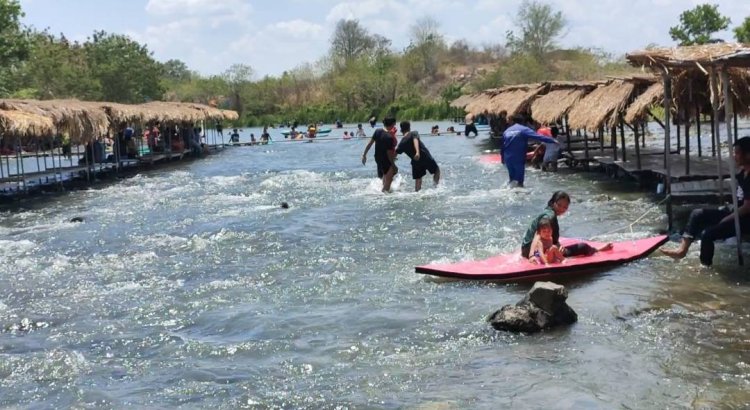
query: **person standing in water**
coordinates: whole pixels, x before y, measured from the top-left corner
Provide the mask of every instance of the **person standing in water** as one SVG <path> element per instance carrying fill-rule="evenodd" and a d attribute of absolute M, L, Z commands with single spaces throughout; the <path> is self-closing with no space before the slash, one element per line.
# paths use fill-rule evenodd
<path fill-rule="evenodd" d="M 428 172 L 433 175 L 433 180 L 436 186 L 440 179 L 440 170 L 436 162 L 426 147 L 421 140 L 417 131 L 411 131 L 409 121 L 404 121 L 400 123 L 400 129 L 403 137 L 398 145 L 396 152 L 398 154 L 405 153 L 411 160 L 412 172 L 412 176 L 415 181 L 415 192 L 421 191 L 422 179 Z"/>
<path fill-rule="evenodd" d="M 395 137 L 396 128 L 395 130 L 396 118 L 384 118 L 383 123 L 385 128 L 380 128 L 376 129 L 366 147 L 361 159 L 364 166 L 366 163 L 366 155 L 373 144 L 375 144 L 375 152 L 374 156 L 377 167 L 378 178 L 381 178 L 383 183 L 382 188 L 382 192 L 389 193 L 393 179 L 398 170 L 395 164 L 397 141 Z"/>
<path fill-rule="evenodd" d="M 507 128 L 503 134 L 503 142 L 502 159 L 507 169 L 509 176 L 509 185 L 514 186 L 523 187 L 525 174 L 526 155 L 528 144 L 528 139 L 537 140 L 544 143 L 559 144 L 556 139 L 538 134 L 531 129 L 526 124 L 526 119 L 521 115 L 514 115 L 511 119 L 513 123 L 512 127 Z"/>

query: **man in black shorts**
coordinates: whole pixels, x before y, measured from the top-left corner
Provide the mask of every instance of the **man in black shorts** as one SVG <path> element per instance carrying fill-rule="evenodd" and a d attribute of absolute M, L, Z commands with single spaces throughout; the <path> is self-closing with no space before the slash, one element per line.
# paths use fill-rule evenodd
<path fill-rule="evenodd" d="M 377 166 L 378 177 L 382 179 L 383 183 L 382 192 L 390 192 L 390 188 L 394 177 L 398 170 L 395 164 L 397 140 L 395 136 L 396 131 L 395 126 L 396 122 L 395 118 L 386 118 L 383 120 L 384 128 L 377 128 L 372 137 L 368 143 L 362 156 L 362 164 L 366 165 L 366 155 L 372 145 L 375 144 L 375 152 L 374 156 Z"/>
<path fill-rule="evenodd" d="M 433 175 L 434 183 L 437 185 L 440 179 L 440 170 L 436 162 L 428 150 L 419 137 L 419 133 L 415 131 L 410 131 L 410 121 L 402 121 L 400 125 L 401 132 L 404 136 L 398 145 L 396 152 L 399 154 L 404 153 L 411 158 L 412 172 L 413 179 L 415 180 L 415 191 L 420 191 L 422 183 L 422 179 L 428 172 Z"/>

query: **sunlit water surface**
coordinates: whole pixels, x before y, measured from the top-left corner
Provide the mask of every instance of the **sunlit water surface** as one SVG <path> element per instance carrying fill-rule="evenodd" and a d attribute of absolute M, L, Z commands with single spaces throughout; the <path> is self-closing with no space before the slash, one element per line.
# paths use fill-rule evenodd
<path fill-rule="evenodd" d="M 150 171 L 100 188 L 69 193 L 22 210 L 0 213 L 0 407 L 51 407 L 354 408 L 647 408 L 742 407 L 750 404 L 750 272 L 737 267 L 731 245 L 720 245 L 714 269 L 699 269 L 696 249 L 681 263 L 655 256 L 603 272 L 562 281 L 570 290 L 569 304 L 579 313 L 579 322 L 571 327 L 530 336 L 497 333 L 484 321 L 492 311 L 520 299 L 530 285 L 434 281 L 413 272 L 415 264 L 473 259 L 516 250 L 529 218 L 541 210 L 554 189 L 567 189 L 574 201 L 561 222 L 565 236 L 592 237 L 626 225 L 648 211 L 654 202 L 650 195 L 596 173 L 527 173 L 527 189 L 503 189 L 508 174 L 501 167 L 477 161 L 486 146 L 480 139 L 442 136 L 423 139 L 443 169 L 444 182 L 436 189 L 427 178 L 423 192 L 414 193 L 407 159 L 402 158 L 394 195 L 380 194 L 372 158 L 365 167 L 358 162 L 366 140 L 289 143 L 233 148 L 200 161 Z M 631 229 L 597 238 L 617 240 L 649 236 L 665 226 L 663 211 L 656 208 Z M 85 223 L 67 223 L 72 216 L 84 216 Z M 31 324 L 18 330 L 25 317 Z"/>

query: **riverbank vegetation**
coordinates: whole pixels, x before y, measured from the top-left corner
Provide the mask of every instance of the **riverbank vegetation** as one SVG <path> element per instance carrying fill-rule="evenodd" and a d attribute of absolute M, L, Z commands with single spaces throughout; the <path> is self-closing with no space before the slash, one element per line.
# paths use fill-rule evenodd
<path fill-rule="evenodd" d="M 380 118 L 389 113 L 416 120 L 446 118 L 458 114 L 449 107 L 449 102 L 462 94 L 505 85 L 553 80 L 592 80 L 635 73 L 622 58 L 601 50 L 582 48 L 561 48 L 558 43 L 568 25 L 565 16 L 545 3 L 525 0 L 517 14 L 517 30 L 507 33 L 504 43 L 476 45 L 467 40 L 446 41 L 438 21 L 428 17 L 417 20 L 410 29 L 410 44 L 402 50 L 394 50 L 391 40 L 379 33 L 368 31 L 358 20 L 339 20 L 330 41 L 328 53 L 318 61 L 306 63 L 275 76 L 257 78 L 250 63 L 235 63 L 220 75 L 204 75 L 191 70 L 184 62 L 177 60 L 157 61 L 147 46 L 121 34 L 96 32 L 83 42 L 70 41 L 64 36 L 23 26 L 19 21 L 23 13 L 18 0 L 0 0 L 0 97 L 48 99 L 73 98 L 131 103 L 159 100 L 200 102 L 234 110 L 240 114 L 239 125 L 253 125 L 321 121 L 363 122 L 373 116 Z M 688 43 L 710 40 L 715 27 L 696 27 L 695 17 L 717 12 L 716 7 L 703 5 L 681 15 L 681 25 L 670 30 L 676 40 Z M 748 19 L 734 30 L 738 39 L 746 39 L 750 24 Z M 729 20 L 715 15 L 718 26 L 726 28 Z"/>

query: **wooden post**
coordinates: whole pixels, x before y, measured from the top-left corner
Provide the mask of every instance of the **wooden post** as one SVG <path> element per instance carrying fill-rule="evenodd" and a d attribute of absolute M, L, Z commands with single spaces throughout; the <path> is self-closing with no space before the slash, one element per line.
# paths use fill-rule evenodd
<path fill-rule="evenodd" d="M 646 125 L 647 124 L 643 123 L 641 125 L 641 144 L 642 148 L 645 148 L 646 146 Z"/>
<path fill-rule="evenodd" d="M 679 110 L 678 110 L 676 114 L 676 118 L 675 124 L 676 128 L 677 148 L 677 154 L 679 155 L 681 152 L 681 114 Z"/>
<path fill-rule="evenodd" d="M 717 125 L 716 124 L 718 120 L 716 120 L 718 108 L 714 106 L 713 98 L 712 101 L 712 110 L 710 114 L 711 130 L 711 154 L 714 158 L 716 155 L 716 129 Z"/>
<path fill-rule="evenodd" d="M 584 128 L 584 156 L 587 161 L 586 162 L 586 167 L 588 167 L 589 152 L 588 139 L 587 131 Z"/>
<path fill-rule="evenodd" d="M 734 144 L 737 140 L 738 136 L 738 115 L 736 111 L 733 114 L 734 131 L 733 138 L 733 142 Z"/>
<path fill-rule="evenodd" d="M 622 151 L 622 160 L 624 164 L 627 161 L 626 156 L 626 146 L 625 142 L 624 125 L 624 121 L 620 115 L 620 120 L 619 124 L 621 141 Z"/>
<path fill-rule="evenodd" d="M 725 103 L 725 112 L 727 131 L 727 148 L 729 151 L 729 159 L 731 195 L 734 212 L 734 226 L 735 228 L 738 263 L 741 267 L 743 264 L 743 257 L 741 249 L 741 230 L 739 216 L 737 196 L 735 194 L 737 191 L 737 182 L 735 178 L 735 164 L 732 158 L 733 146 L 732 125 L 729 120 L 734 116 L 733 103 L 733 99 L 730 93 L 730 88 L 729 75 L 726 68 L 723 68 L 721 72 L 721 78 L 723 86 L 723 92 Z M 722 155 L 719 151 L 719 157 Z"/>
<path fill-rule="evenodd" d="M 719 196 L 719 203 L 722 203 L 723 199 L 723 171 L 721 161 L 721 155 L 716 155 L 716 151 L 716 147 L 720 144 L 720 131 L 719 118 L 720 100 L 718 78 L 715 68 L 710 71 L 709 83 L 712 97 L 712 127 L 713 131 L 712 140 L 712 150 L 717 159 L 717 181 Z"/>
<path fill-rule="evenodd" d="M 566 131 L 566 138 L 567 142 L 568 152 L 572 152 L 571 145 L 571 133 L 570 128 L 568 122 L 568 118 L 566 114 L 563 120 L 564 128 Z"/>
<path fill-rule="evenodd" d="M 636 124 L 633 128 L 635 143 L 636 163 L 638 171 L 639 170 L 641 170 L 641 159 L 640 155 L 639 138 L 638 125 Z"/>
<path fill-rule="evenodd" d="M 687 110 L 685 110 L 686 115 L 685 134 L 685 169 L 686 175 L 690 175 L 690 123 L 689 114 Z"/>
<path fill-rule="evenodd" d="M 702 143 L 701 138 L 702 134 L 701 125 L 701 113 L 700 109 L 696 104 L 696 123 L 697 139 L 698 157 L 702 157 Z"/>
<path fill-rule="evenodd" d="M 667 198 L 666 204 L 668 220 L 668 230 L 672 231 L 673 223 L 672 205 L 671 194 L 671 178 L 670 143 L 670 132 L 671 122 L 670 118 L 671 112 L 671 101 L 672 95 L 671 86 L 672 88 L 670 73 L 664 73 L 662 77 L 664 88 L 664 102 L 663 100 L 665 118 L 664 125 L 665 125 L 664 132 L 665 165 L 666 175 L 664 183 L 664 191 Z"/>
<path fill-rule="evenodd" d="M 610 130 L 610 137 L 611 141 L 610 141 L 613 153 L 613 157 L 614 161 L 618 161 L 617 140 L 617 131 L 615 126 L 613 126 Z M 603 141 L 604 130 L 600 128 L 600 133 L 602 141 Z M 602 147 L 602 153 L 603 151 L 603 145 Z"/>
<path fill-rule="evenodd" d="M 600 147 L 601 154 L 603 155 L 604 153 L 604 130 L 603 126 L 600 126 L 598 131 L 598 135 Z M 616 156 L 615 159 L 616 161 Z"/>

